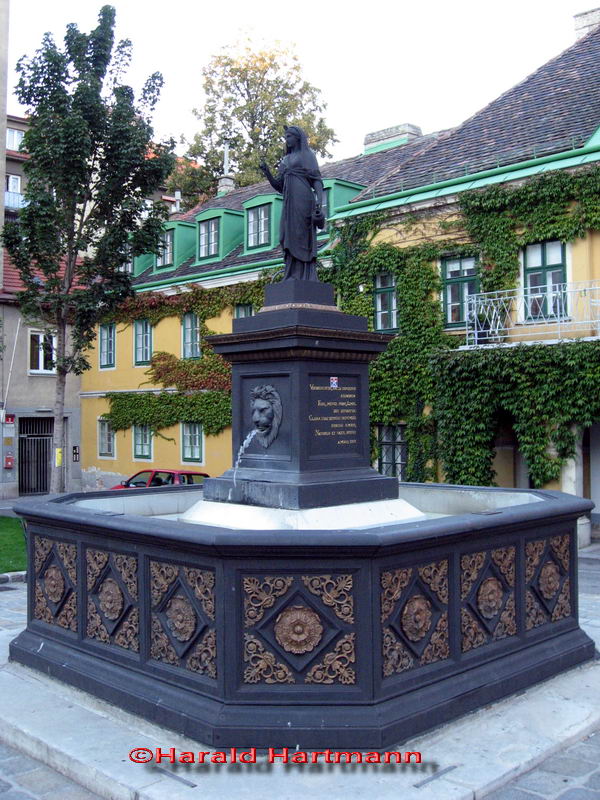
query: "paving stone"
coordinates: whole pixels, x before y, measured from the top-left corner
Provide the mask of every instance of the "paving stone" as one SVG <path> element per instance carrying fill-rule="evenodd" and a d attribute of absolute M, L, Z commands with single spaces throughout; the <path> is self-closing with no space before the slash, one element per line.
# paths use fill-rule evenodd
<path fill-rule="evenodd" d="M 557 798 L 557 800 L 599 800 L 600 796 L 600 792 L 598 792 L 584 788 L 573 788 L 568 790 Z"/>
<path fill-rule="evenodd" d="M 100 800 L 100 796 L 82 787 L 72 784 L 74 786 L 49 792 L 43 794 L 43 800 Z"/>
<path fill-rule="evenodd" d="M 520 788 L 539 793 L 544 796 L 552 796 L 568 788 L 574 783 L 574 779 L 539 769 L 536 769 L 516 779 L 516 785 Z"/>
<path fill-rule="evenodd" d="M 0 761 L 7 758 L 12 758 L 20 754 L 16 749 L 4 744 L 0 744 Z"/>
<path fill-rule="evenodd" d="M 600 747 L 589 744 L 584 740 L 565 751 L 564 755 L 571 757 L 580 758 L 584 760 L 589 761 L 598 765 L 600 762 Z"/>
<path fill-rule="evenodd" d="M 544 771 L 572 777 L 578 777 L 586 775 L 597 768 L 597 764 L 577 758 L 572 758 L 565 755 L 560 757 L 551 757 L 541 764 L 539 768 Z"/>
<path fill-rule="evenodd" d="M 585 786 L 593 789 L 600 792 L 600 772 L 596 772 L 587 779 Z"/>
<path fill-rule="evenodd" d="M 0 771 L 9 776 L 17 776 L 24 773 L 29 772 L 42 766 L 39 761 L 18 753 L 13 757 L 0 762 Z"/>
<path fill-rule="evenodd" d="M 65 783 L 70 783 L 64 776 L 44 766 L 41 766 L 36 769 L 19 776 L 18 781 L 24 788 L 35 793 L 42 794 L 49 791 L 59 789 L 65 785 Z"/>
<path fill-rule="evenodd" d="M 18 790 L 13 789 L 6 793 L 1 795 L 1 800 L 39 800 L 39 798 L 35 798 L 31 795 Z"/>
<path fill-rule="evenodd" d="M 485 796 L 487 800 L 537 800 L 541 795 L 527 792 L 512 786 L 508 786 L 496 791 L 491 794 Z"/>

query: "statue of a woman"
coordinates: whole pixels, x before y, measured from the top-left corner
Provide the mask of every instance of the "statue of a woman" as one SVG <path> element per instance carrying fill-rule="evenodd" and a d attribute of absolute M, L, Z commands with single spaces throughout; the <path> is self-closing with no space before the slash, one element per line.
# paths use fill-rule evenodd
<path fill-rule="evenodd" d="M 286 154 L 280 163 L 277 177 L 273 176 L 265 162 L 261 162 L 260 167 L 263 173 L 275 190 L 283 195 L 283 205 L 280 226 L 280 243 L 284 253 L 285 268 L 284 279 L 318 280 L 316 272 L 316 257 L 317 253 L 316 228 L 324 228 L 325 220 L 322 209 L 323 189 L 322 179 L 315 155 L 309 147 L 305 132 L 297 126 L 286 126 L 285 130 Z"/>

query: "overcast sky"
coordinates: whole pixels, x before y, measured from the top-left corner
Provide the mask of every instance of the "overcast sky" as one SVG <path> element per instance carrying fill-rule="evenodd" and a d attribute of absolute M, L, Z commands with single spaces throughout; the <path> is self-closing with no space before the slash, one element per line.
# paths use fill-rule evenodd
<path fill-rule="evenodd" d="M 147 76 L 158 69 L 166 82 L 154 120 L 157 136 L 191 136 L 199 127 L 191 109 L 202 105 L 202 69 L 213 54 L 241 37 L 295 46 L 307 79 L 321 90 L 327 106 L 326 119 L 340 140 L 333 150 L 337 159 L 361 153 L 365 133 L 405 122 L 416 124 L 426 133 L 455 126 L 575 42 L 573 15 L 595 7 L 594 0 L 555 0 L 505 0 L 493 3 L 480 0 L 423 0 L 419 3 L 394 0 L 308 0 L 289 2 L 269 0 L 179 0 L 169 3 L 162 0 L 113 0 L 117 13 L 117 37 L 132 39 L 134 57 L 128 81 L 138 90 Z M 33 53 L 47 30 L 62 40 L 67 22 L 76 22 L 85 33 L 95 26 L 101 3 L 97 0 L 12 0 L 10 9 L 9 88 L 8 113 L 24 113 L 11 93 L 17 79 L 13 67 L 20 55 Z"/>

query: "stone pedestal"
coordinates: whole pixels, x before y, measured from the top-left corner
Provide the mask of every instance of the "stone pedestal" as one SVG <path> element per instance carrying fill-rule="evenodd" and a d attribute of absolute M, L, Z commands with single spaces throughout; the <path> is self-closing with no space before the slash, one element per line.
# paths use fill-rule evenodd
<path fill-rule="evenodd" d="M 290 280 L 267 287 L 265 307 L 254 317 L 234 321 L 233 334 L 209 337 L 213 348 L 233 364 L 233 468 L 219 478 L 205 480 L 204 495 L 207 500 L 242 503 L 279 508 L 299 509 L 395 498 L 398 494 L 397 479 L 382 476 L 370 466 L 368 365 L 387 345 L 391 337 L 368 331 L 366 319 L 342 313 L 335 306 L 332 285 L 314 282 Z M 235 467 L 241 445 L 254 430 L 254 435 Z"/>

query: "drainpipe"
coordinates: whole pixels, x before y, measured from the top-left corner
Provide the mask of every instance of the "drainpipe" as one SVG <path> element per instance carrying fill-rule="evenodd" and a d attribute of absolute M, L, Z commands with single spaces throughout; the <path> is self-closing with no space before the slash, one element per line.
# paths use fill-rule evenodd
<path fill-rule="evenodd" d="M 4 422 L 10 385 L 16 349 L 22 319 L 19 315 L 18 322 L 13 347 L 10 366 L 7 381 L 6 391 L 4 399 L 4 406 L 2 410 L 2 417 L 1 421 Z"/>

